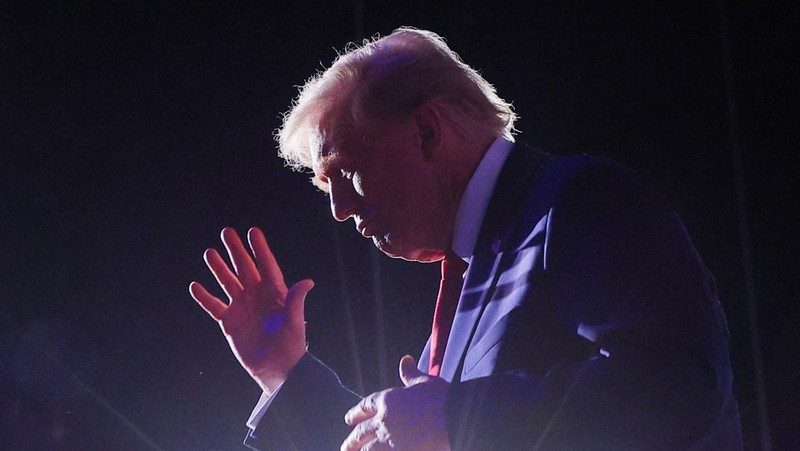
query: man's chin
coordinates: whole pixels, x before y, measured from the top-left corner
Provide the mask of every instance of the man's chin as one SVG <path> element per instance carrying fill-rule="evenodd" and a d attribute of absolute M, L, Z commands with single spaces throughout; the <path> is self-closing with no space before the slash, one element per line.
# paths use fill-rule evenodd
<path fill-rule="evenodd" d="M 372 240 L 375 247 L 386 255 L 392 258 L 405 258 L 400 251 L 399 247 L 394 245 L 388 240 L 386 236 L 373 236 Z"/>
<path fill-rule="evenodd" d="M 388 235 L 384 235 L 380 236 L 373 236 L 372 238 L 374 246 L 386 255 L 392 258 L 397 258 L 407 260 L 414 260 L 413 255 L 409 255 L 400 240 L 394 239 Z"/>
<path fill-rule="evenodd" d="M 385 237 L 377 237 L 373 236 L 373 243 L 378 249 L 386 255 L 392 258 L 396 258 L 411 261 L 425 263 L 440 261 L 444 255 L 442 252 L 429 251 L 421 249 L 408 249 L 401 245 L 396 241 L 391 241 Z"/>

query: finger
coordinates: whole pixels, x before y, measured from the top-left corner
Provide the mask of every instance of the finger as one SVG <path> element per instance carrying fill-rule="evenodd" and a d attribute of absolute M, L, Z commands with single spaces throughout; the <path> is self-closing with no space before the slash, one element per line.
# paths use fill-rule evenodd
<path fill-rule="evenodd" d="M 258 271 L 262 278 L 271 282 L 276 285 L 280 285 L 284 284 L 284 280 L 283 275 L 277 262 L 267 243 L 266 239 L 263 233 L 259 228 L 253 227 L 248 232 L 248 239 L 252 250 L 258 264 Z"/>
<path fill-rule="evenodd" d="M 404 386 L 408 387 L 414 385 L 424 382 L 430 379 L 430 376 L 418 370 L 415 359 L 411 355 L 407 355 L 402 357 L 399 363 L 399 374 Z"/>
<path fill-rule="evenodd" d="M 374 393 L 364 398 L 355 406 L 350 409 L 345 415 L 345 423 L 351 426 L 353 426 L 366 420 L 374 416 L 377 411 L 377 397 L 380 393 Z"/>
<path fill-rule="evenodd" d="M 189 292 L 192 297 L 214 320 L 219 321 L 222 315 L 227 308 L 226 304 L 218 298 L 209 293 L 199 282 L 192 282 L 189 286 Z"/>
<path fill-rule="evenodd" d="M 243 288 L 239 280 L 215 249 L 209 249 L 204 253 L 204 258 L 209 268 L 219 284 L 228 297 L 232 300 L 242 292 Z"/>
<path fill-rule="evenodd" d="M 313 280 L 309 279 L 304 279 L 292 285 L 289 289 L 287 295 L 286 302 L 290 321 L 291 321 L 301 324 L 305 322 L 304 311 L 304 306 L 306 297 L 308 293 L 314 286 Z"/>
<path fill-rule="evenodd" d="M 221 231 L 221 239 L 227 250 L 234 268 L 243 286 L 252 286 L 256 284 L 261 280 L 257 270 L 256 265 L 251 256 L 245 248 L 239 236 L 233 228 L 227 227 Z"/>
<path fill-rule="evenodd" d="M 369 443 L 377 439 L 376 432 L 376 425 L 373 419 L 368 420 L 357 424 L 342 444 L 340 448 L 341 451 L 358 451 L 360 450 Z"/>

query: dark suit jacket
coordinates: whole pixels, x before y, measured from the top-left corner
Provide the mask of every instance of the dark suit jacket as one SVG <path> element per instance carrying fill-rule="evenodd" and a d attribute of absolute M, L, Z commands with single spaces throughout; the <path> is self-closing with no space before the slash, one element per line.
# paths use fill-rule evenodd
<path fill-rule="evenodd" d="M 453 450 L 526 449 L 558 450 L 593 449 L 742 449 L 738 413 L 732 394 L 726 323 L 715 292 L 713 279 L 702 262 L 679 219 L 663 200 L 628 170 L 608 160 L 584 156 L 557 158 L 517 144 L 501 172 L 470 264 L 442 366 L 441 376 L 452 383 L 447 400 L 448 431 Z M 262 449 L 336 449 L 349 430 L 342 423 L 342 414 L 358 400 L 341 385 L 333 373 L 308 354 L 293 372 L 247 444 Z M 427 369 L 428 345 L 420 358 L 421 370 Z"/>

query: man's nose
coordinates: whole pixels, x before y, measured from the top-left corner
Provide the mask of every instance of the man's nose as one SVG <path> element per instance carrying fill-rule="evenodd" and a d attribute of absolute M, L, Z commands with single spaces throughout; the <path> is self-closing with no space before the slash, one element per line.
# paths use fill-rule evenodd
<path fill-rule="evenodd" d="M 339 222 L 345 221 L 356 214 L 356 209 L 358 202 L 358 196 L 353 187 L 345 183 L 330 182 L 329 187 L 329 196 L 332 216 Z"/>

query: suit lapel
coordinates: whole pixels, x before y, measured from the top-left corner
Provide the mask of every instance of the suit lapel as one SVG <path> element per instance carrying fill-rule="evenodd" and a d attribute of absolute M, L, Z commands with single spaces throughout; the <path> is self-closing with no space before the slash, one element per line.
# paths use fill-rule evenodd
<path fill-rule="evenodd" d="M 474 259 L 465 276 L 464 288 L 461 294 L 456 314 L 446 348 L 442 366 L 440 376 L 449 381 L 453 381 L 468 343 L 472 336 L 475 326 L 479 319 L 486 301 L 493 291 L 495 283 L 494 276 L 497 272 L 497 267 L 501 261 L 498 254 L 495 258 Z"/>
<path fill-rule="evenodd" d="M 521 206 L 527 197 L 538 169 L 549 156 L 541 152 L 516 143 L 506 160 L 495 187 L 483 222 L 470 265 L 465 275 L 465 281 L 446 349 L 440 376 L 446 380 L 451 381 L 460 379 L 460 369 L 466 353 L 487 303 L 494 293 L 501 270 L 508 258 L 509 253 L 507 240 L 523 212 Z M 420 366 L 427 367 L 427 363 L 420 362 Z"/>

